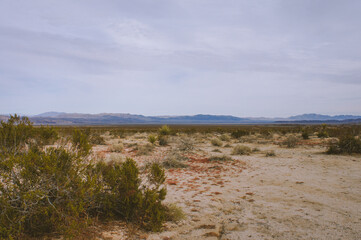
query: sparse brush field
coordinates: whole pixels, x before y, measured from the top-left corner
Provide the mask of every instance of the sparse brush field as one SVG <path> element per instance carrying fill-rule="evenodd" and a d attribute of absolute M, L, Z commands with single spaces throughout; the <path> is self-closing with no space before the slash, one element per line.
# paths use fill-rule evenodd
<path fill-rule="evenodd" d="M 32 126 L 30 122 L 14 119 L 13 123 L 1 123 L 0 132 L 0 239 L 48 238 L 97 239 L 361 239 L 361 125 L 313 125 L 309 126 L 289 125 L 254 126 L 149 126 L 43 127 Z"/>

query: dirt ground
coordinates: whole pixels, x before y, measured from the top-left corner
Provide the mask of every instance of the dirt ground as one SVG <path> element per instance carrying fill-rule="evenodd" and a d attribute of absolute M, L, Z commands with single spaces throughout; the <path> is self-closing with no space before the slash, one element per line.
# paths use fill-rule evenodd
<path fill-rule="evenodd" d="M 171 136 L 169 146 L 155 146 L 154 150 L 147 155 L 138 156 L 133 144 L 147 144 L 147 133 L 133 135 L 123 139 L 113 139 L 108 136 L 106 145 L 94 147 L 94 154 L 111 160 L 128 157 L 135 159 L 140 167 L 152 161 L 163 161 L 171 149 L 189 158 L 184 162 L 190 166 L 186 168 L 171 168 L 166 170 L 168 192 L 165 203 L 174 203 L 181 207 L 186 217 L 178 222 L 166 222 L 163 232 L 157 233 L 144 232 L 121 225 L 102 232 L 102 239 L 255 239 L 361 239 L 361 156 L 331 155 L 324 154 L 326 147 L 320 144 L 313 144 L 312 140 L 303 141 L 294 148 L 279 147 L 276 143 L 281 139 L 256 140 L 242 141 L 233 139 L 223 142 L 223 147 L 216 147 L 211 144 L 211 139 L 217 136 L 201 135 L 190 136 L 188 140 L 194 141 L 194 149 L 189 152 L 178 151 L 180 136 Z M 258 150 L 246 155 L 230 155 L 235 145 L 242 145 Z M 120 142 L 125 146 L 121 153 L 111 153 L 109 149 L 111 145 Z M 209 156 L 224 156 L 230 156 L 234 160 L 222 161 L 209 161 Z M 266 157 L 265 153 L 271 150 L 275 151 L 275 156 Z"/>

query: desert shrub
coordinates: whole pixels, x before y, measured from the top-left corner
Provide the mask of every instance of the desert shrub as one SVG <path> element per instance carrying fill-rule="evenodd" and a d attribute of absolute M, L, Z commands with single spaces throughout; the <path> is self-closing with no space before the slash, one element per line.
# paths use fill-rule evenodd
<path fill-rule="evenodd" d="M 309 133 L 307 131 L 303 131 L 302 134 L 302 138 L 305 140 L 309 139 Z"/>
<path fill-rule="evenodd" d="M 116 152 L 121 153 L 123 151 L 124 147 L 122 143 L 116 143 L 118 144 L 114 144 L 110 146 L 110 151 L 112 152 Z"/>
<path fill-rule="evenodd" d="M 248 131 L 239 129 L 240 130 L 233 131 L 231 134 L 232 137 L 237 139 L 243 136 L 249 135 L 249 132 Z"/>
<path fill-rule="evenodd" d="M 249 146 L 238 145 L 234 147 L 232 151 L 232 155 L 249 155 L 251 152 L 251 148 L 247 147 Z"/>
<path fill-rule="evenodd" d="M 216 152 L 221 153 L 222 151 L 216 148 L 217 149 L 213 149 L 212 152 Z"/>
<path fill-rule="evenodd" d="M 267 157 L 272 157 L 277 155 L 275 153 L 274 150 L 269 150 L 271 151 L 267 151 L 265 155 Z"/>
<path fill-rule="evenodd" d="M 289 135 L 283 143 L 284 146 L 285 144 L 288 148 L 292 148 L 295 147 L 298 141 L 298 138 L 297 137 L 293 135 Z"/>
<path fill-rule="evenodd" d="M 347 136 L 341 137 L 338 143 L 330 145 L 327 151 L 328 154 L 339 154 L 344 153 L 348 154 L 357 153 L 361 153 L 361 140 L 349 135 Z"/>
<path fill-rule="evenodd" d="M 138 146 L 137 149 L 137 155 L 147 155 L 153 151 L 154 147 L 153 145 L 148 143 L 148 144 Z"/>
<path fill-rule="evenodd" d="M 165 205 L 165 207 L 166 211 L 165 212 L 165 217 L 167 221 L 178 222 L 182 220 L 186 217 L 184 212 L 183 212 L 182 208 L 181 208 L 175 204 L 169 204 Z"/>
<path fill-rule="evenodd" d="M 14 116 L 10 115 L 10 117 L 7 122 L 1 120 L 0 137 L 0 153 L 9 154 L 13 154 L 15 155 L 21 152 L 25 148 L 28 143 L 29 145 L 33 132 L 33 128 L 32 124 L 27 117 L 21 117 L 15 114 Z"/>
<path fill-rule="evenodd" d="M 72 137 L 73 148 L 67 150 L 63 147 L 42 149 L 37 147 L 26 147 L 26 142 L 36 141 L 31 137 L 23 138 L 22 142 L 23 146 L 19 147 L 18 140 L 11 143 L 16 146 L 5 145 L 4 150 L 0 154 L 0 239 L 22 239 L 30 237 L 41 238 L 44 234 L 53 233 L 63 234 L 65 239 L 74 238 L 94 219 L 115 219 L 120 218 L 138 223 L 146 229 L 156 231 L 160 230 L 165 219 L 165 208 L 162 203 L 166 194 L 164 169 L 158 164 L 152 165 L 148 178 L 148 182 L 141 185 L 138 167 L 133 159 L 127 159 L 124 163 L 112 162 L 107 164 L 103 162 L 93 163 L 90 158 L 88 149 L 87 134 L 76 130 Z M 16 131 L 25 128 L 22 124 L 18 129 L 15 121 L 6 122 L 6 131 L 12 134 L 2 136 L 16 136 Z M 26 130 L 32 128 L 31 123 L 25 122 Z"/>
<path fill-rule="evenodd" d="M 164 125 L 160 128 L 159 128 L 158 132 L 160 136 L 170 135 L 171 131 L 170 127 L 166 125 Z"/>
<path fill-rule="evenodd" d="M 327 130 L 327 126 L 326 124 L 322 124 L 321 127 L 322 128 L 318 131 L 317 136 L 320 138 L 327 138 L 329 136 Z"/>
<path fill-rule="evenodd" d="M 164 185 L 165 179 L 165 172 L 163 168 L 157 163 L 153 163 L 151 167 L 151 171 L 148 176 L 148 180 L 151 186 L 144 190 L 143 196 L 142 209 L 142 224 L 145 229 L 153 231 L 161 231 L 162 225 L 166 218 L 166 213 L 165 215 L 166 208 L 162 204 L 162 202 L 165 198 L 167 192 Z"/>
<path fill-rule="evenodd" d="M 89 142 L 89 135 L 78 129 L 74 129 L 72 135 L 72 139 L 73 149 L 82 155 L 88 155 L 92 147 Z"/>
<path fill-rule="evenodd" d="M 155 143 L 157 139 L 156 136 L 152 135 L 149 135 L 148 138 L 148 142 L 151 142 L 149 143 L 154 144 Z"/>
<path fill-rule="evenodd" d="M 252 152 L 260 152 L 260 149 L 256 147 L 254 148 L 252 148 Z"/>
<path fill-rule="evenodd" d="M 211 156 L 209 159 L 209 161 L 230 161 L 234 160 L 230 157 L 226 155 L 221 155 L 223 156 Z"/>
<path fill-rule="evenodd" d="M 61 148 L 57 149 L 51 148 L 46 151 L 34 150 L 30 150 L 14 157 L 5 158 L 1 170 L 1 174 L 0 201 L 0 231 L 3 238 L 20 238 L 24 234 L 32 236 L 39 236 L 45 233 L 54 232 L 61 232 L 70 236 L 78 231 L 78 229 L 87 224 L 86 215 L 86 209 L 88 205 L 87 197 L 91 197 L 94 186 L 86 183 L 87 175 L 87 164 L 80 159 L 78 155 Z"/>
<path fill-rule="evenodd" d="M 183 151 L 188 152 L 193 150 L 194 148 L 194 142 L 191 138 L 183 137 L 179 139 L 178 149 L 181 151 Z"/>
<path fill-rule="evenodd" d="M 228 148 L 233 147 L 231 145 L 227 143 L 227 144 L 223 146 L 226 148 Z"/>
<path fill-rule="evenodd" d="M 98 145 L 104 145 L 106 144 L 104 138 L 98 134 L 92 134 L 89 139 L 89 141 L 91 144 Z"/>
<path fill-rule="evenodd" d="M 220 139 L 216 138 L 215 138 L 211 140 L 211 144 L 214 146 L 220 147 L 224 144 L 223 143 Z"/>
<path fill-rule="evenodd" d="M 168 145 L 168 137 L 166 136 L 161 135 L 159 136 L 158 137 L 158 141 L 160 146 L 164 146 Z"/>
<path fill-rule="evenodd" d="M 230 141 L 230 136 L 226 134 L 222 134 L 220 137 L 220 140 L 227 142 Z"/>
<path fill-rule="evenodd" d="M 125 130 L 123 129 L 112 129 L 110 132 L 111 135 L 117 138 L 119 137 L 120 138 L 124 138 L 125 136 Z"/>
<path fill-rule="evenodd" d="M 46 126 L 40 126 L 39 128 L 35 128 L 33 129 L 34 135 L 34 139 L 36 140 L 36 144 L 39 146 L 49 145 L 54 143 L 58 138 L 58 132 L 52 127 Z"/>

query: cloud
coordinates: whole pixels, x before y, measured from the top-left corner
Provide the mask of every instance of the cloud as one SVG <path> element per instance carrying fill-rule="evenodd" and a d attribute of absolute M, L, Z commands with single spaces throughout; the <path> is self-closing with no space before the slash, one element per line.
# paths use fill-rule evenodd
<path fill-rule="evenodd" d="M 361 38 L 361 20 L 357 10 L 361 5 L 360 1 L 296 1 L 277 0 L 267 1 L 222 1 L 218 0 L 180 1 L 163 0 L 149 1 L 101 1 L 97 0 L 61 1 L 14 1 L 4 0 L 0 4 L 0 113 L 12 112 L 37 113 L 50 110 L 74 112 L 127 112 L 153 115 L 160 114 L 194 114 L 198 113 L 231 114 L 241 116 L 286 116 L 303 112 L 336 113 L 361 113 L 359 94 L 361 87 L 361 49 L 359 45 Z"/>

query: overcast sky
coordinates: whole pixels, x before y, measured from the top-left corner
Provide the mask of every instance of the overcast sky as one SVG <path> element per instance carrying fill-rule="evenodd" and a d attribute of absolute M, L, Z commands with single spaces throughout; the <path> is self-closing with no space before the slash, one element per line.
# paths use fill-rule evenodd
<path fill-rule="evenodd" d="M 36 114 L 48 111 L 95 113 L 107 112 L 158 115 L 226 114 L 244 117 L 249 116 L 281 117 L 305 113 L 338 114 L 361 114 L 361 0 L 165 0 L 0 0 L 0 113 Z"/>

